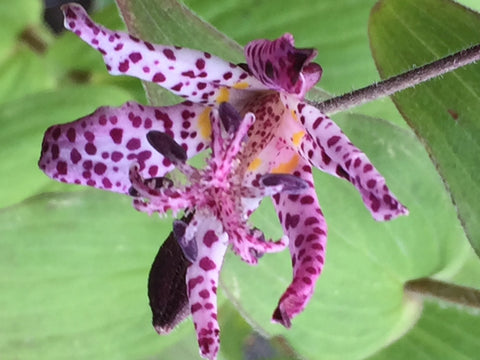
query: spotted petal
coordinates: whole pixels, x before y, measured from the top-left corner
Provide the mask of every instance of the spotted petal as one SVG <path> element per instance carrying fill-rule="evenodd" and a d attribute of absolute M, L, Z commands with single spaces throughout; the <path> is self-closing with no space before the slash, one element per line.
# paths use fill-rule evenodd
<path fill-rule="evenodd" d="M 188 239 L 195 239 L 197 248 L 197 255 L 194 262 L 188 267 L 186 277 L 190 309 L 197 334 L 201 355 L 211 360 L 215 359 L 219 349 L 219 327 L 217 319 L 217 290 L 219 274 L 228 244 L 228 239 L 219 220 L 212 216 L 197 213 L 192 221 L 186 229 L 185 236 Z"/>
<path fill-rule="evenodd" d="M 246 45 L 245 50 L 245 55 L 250 71 L 266 86 L 271 89 L 285 92 L 299 96 L 302 99 L 306 92 L 320 80 L 322 72 L 320 65 L 311 62 L 313 58 L 317 55 L 317 51 L 313 49 L 299 49 L 294 47 L 294 39 L 292 35 L 287 33 L 280 38 L 273 41 L 261 39 L 253 41 Z"/>
<path fill-rule="evenodd" d="M 100 108 L 90 115 L 70 123 L 52 126 L 45 133 L 39 166 L 49 176 L 60 181 L 91 186 L 115 192 L 127 193 L 130 187 L 129 170 L 134 163 L 138 163 L 140 173 L 145 179 L 161 176 L 173 168 L 169 160 L 163 158 L 147 141 L 147 133 L 152 130 L 162 131 L 173 137 L 187 152 L 188 157 L 195 155 L 210 143 L 210 125 L 209 116 L 210 108 L 188 102 L 168 107 L 151 107 L 129 102 L 118 108 L 106 107 Z"/>
<path fill-rule="evenodd" d="M 324 264 L 327 234 L 327 226 L 317 199 L 310 167 L 305 161 L 300 160 L 293 173 L 308 183 L 308 187 L 299 194 L 289 194 L 281 193 L 274 196 L 274 204 L 284 231 L 289 239 L 289 247 L 292 259 L 293 273 L 293 281 L 281 298 L 278 305 L 273 314 L 272 321 L 280 323 L 286 327 L 290 327 L 291 319 L 303 310 L 312 296 L 316 282 L 322 270 Z"/>
<path fill-rule="evenodd" d="M 73 4 L 63 6 L 65 17 L 65 27 L 79 36 L 83 40 L 102 54 L 108 70 L 112 75 L 128 75 L 156 83 L 170 91 L 194 102 L 213 105 L 218 102 L 226 101 L 242 93 L 235 89 L 265 90 L 264 86 L 247 72 L 240 67 L 225 61 L 208 53 L 179 47 L 155 45 L 141 40 L 122 32 L 115 32 L 93 22 L 81 6 Z"/>
<path fill-rule="evenodd" d="M 296 111 L 309 136 L 304 136 L 300 145 L 303 155 L 315 166 L 335 176 L 344 178 L 351 182 L 360 193 L 365 205 L 370 211 L 375 220 L 382 221 L 392 219 L 399 216 L 408 214 L 408 210 L 396 199 L 387 186 L 384 178 L 374 167 L 366 155 L 353 145 L 348 138 L 332 120 L 315 108 L 300 101 L 296 107 Z"/>

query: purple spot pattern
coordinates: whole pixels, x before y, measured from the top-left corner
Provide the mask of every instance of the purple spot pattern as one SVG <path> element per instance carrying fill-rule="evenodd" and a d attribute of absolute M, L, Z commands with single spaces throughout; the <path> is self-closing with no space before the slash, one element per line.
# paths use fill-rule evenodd
<path fill-rule="evenodd" d="M 219 335 L 220 331 L 217 319 L 217 292 L 219 273 L 228 244 L 228 238 L 225 233 L 222 233 L 221 224 L 215 217 L 206 217 L 208 218 L 196 219 L 190 224 L 191 228 L 196 230 L 196 239 L 199 252 L 195 262 L 187 269 L 186 279 L 187 283 L 187 290 L 190 308 L 195 328 L 198 335 L 198 342 L 201 354 L 206 355 L 210 358 L 215 358 L 219 348 Z M 206 242 L 210 246 L 205 246 Z"/>
<path fill-rule="evenodd" d="M 313 294 L 315 284 L 323 268 L 325 256 L 327 233 L 327 226 L 316 196 L 311 168 L 302 160 L 293 172 L 309 183 L 309 189 L 299 194 L 278 194 L 273 197 L 275 207 L 278 213 L 283 215 L 280 220 L 285 233 L 290 240 L 289 247 L 292 256 L 293 276 L 292 282 L 280 299 L 272 317 L 273 321 L 280 323 L 286 327 L 290 327 L 292 318 L 302 312 Z"/>
<path fill-rule="evenodd" d="M 79 5 L 64 5 L 65 26 L 102 54 L 109 72 L 115 75 L 127 75 L 154 82 L 189 101 L 167 107 L 152 107 L 129 102 L 118 108 L 102 107 L 92 114 L 71 123 L 53 126 L 45 132 L 39 165 L 44 172 L 55 180 L 89 186 L 126 194 L 132 187 L 137 195 L 132 202 L 137 210 L 149 213 L 195 209 L 194 218 L 187 228 L 185 236 L 196 242 L 199 254 L 188 270 L 186 278 L 191 311 L 202 356 L 215 360 L 219 347 L 219 329 L 217 319 L 216 289 L 224 255 L 228 244 L 247 263 L 255 265 L 263 254 L 283 250 L 288 245 L 292 257 L 293 278 L 273 314 L 273 321 L 290 327 L 292 318 L 302 312 L 310 299 L 324 264 L 327 233 L 327 226 L 316 196 L 311 172 L 313 167 L 350 182 L 357 188 L 366 206 L 377 221 L 389 220 L 408 213 L 386 186 L 385 180 L 371 163 L 366 155 L 353 145 L 334 122 L 314 108 L 303 102 L 304 94 L 321 79 L 321 66 L 312 62 L 317 52 L 313 49 L 296 49 L 292 35 L 287 34 L 276 40 L 256 40 L 244 47 L 248 70 L 204 52 L 170 46 L 153 45 L 124 33 L 111 31 L 93 22 Z M 174 168 L 171 162 L 154 150 L 147 140 L 147 133 L 153 130 L 164 132 L 184 148 L 189 158 L 210 147 L 212 152 L 204 169 L 195 169 L 184 163 L 174 164 L 190 181 L 188 185 L 155 188 L 149 179 L 163 176 Z M 285 236 L 277 241 L 266 240 L 261 231 L 250 227 L 246 221 L 265 196 L 272 196 Z M 282 185 L 265 187 L 260 182 L 261 176 L 279 169 L 302 179 L 310 186 L 298 193 L 282 193 Z M 235 133 L 230 135 L 222 127 L 218 112 L 218 96 L 226 91 L 229 103 L 244 117 Z"/>
<path fill-rule="evenodd" d="M 177 139 L 181 146 L 185 148 L 189 157 L 194 155 L 209 145 L 209 139 L 205 139 L 197 132 L 199 116 L 204 110 L 203 106 L 189 102 L 169 107 L 156 108 L 129 102 L 118 108 L 103 107 L 86 117 L 71 123 L 53 126 L 46 131 L 43 142 L 41 157 L 39 163 L 40 168 L 52 178 L 64 182 L 93 186 L 106 190 L 123 193 L 127 193 L 131 185 L 128 175 L 131 166 L 137 162 L 141 174 L 147 178 L 163 176 L 174 167 L 168 162 L 147 143 L 146 133 L 152 130 L 162 131 Z M 59 163 L 66 164 L 59 167 Z"/>
<path fill-rule="evenodd" d="M 126 75 L 136 77 L 142 80 L 154 82 L 176 94 L 197 103 L 201 103 L 211 105 L 215 104 L 221 87 L 231 88 L 239 83 L 248 83 L 248 88 L 252 90 L 266 90 L 264 85 L 240 67 L 230 63 L 210 54 L 200 51 L 171 46 L 154 45 L 136 38 L 125 33 L 112 31 L 90 20 L 83 8 L 78 5 L 70 5 L 64 7 L 65 19 L 65 27 L 75 33 L 84 41 L 94 48 L 101 52 L 108 70 L 113 75 Z"/>
<path fill-rule="evenodd" d="M 300 147 L 302 156 L 308 160 L 310 164 L 334 176 L 346 179 L 354 185 L 362 196 L 363 201 L 375 220 L 380 221 L 390 220 L 395 217 L 408 214 L 407 209 L 397 200 L 386 185 L 385 180 L 379 172 L 375 169 L 366 155 L 352 144 L 348 138 L 334 122 L 315 108 L 306 104 L 298 105 L 295 109 L 301 119 L 314 119 L 305 123 L 305 127 L 308 131 L 308 135 L 303 138 Z"/>

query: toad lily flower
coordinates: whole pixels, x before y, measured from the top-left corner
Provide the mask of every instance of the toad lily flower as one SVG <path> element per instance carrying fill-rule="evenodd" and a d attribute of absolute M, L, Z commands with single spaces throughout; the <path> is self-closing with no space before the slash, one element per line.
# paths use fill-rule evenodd
<path fill-rule="evenodd" d="M 397 201 L 365 154 L 355 147 L 332 120 L 303 101 L 305 93 L 320 80 L 322 68 L 311 61 L 317 55 L 314 49 L 295 49 L 292 35 L 286 34 L 275 41 L 255 40 L 245 47 L 246 65 L 234 65 L 205 52 L 170 46 L 154 45 L 124 33 L 111 31 L 93 22 L 80 6 L 71 4 L 63 7 L 66 27 L 102 54 L 109 72 L 115 75 L 128 75 L 153 82 L 186 99 L 180 104 L 164 107 L 146 106 L 130 102 L 118 108 L 102 107 L 90 115 L 71 123 L 53 126 L 45 134 L 39 166 L 46 174 L 59 181 L 90 186 L 133 196 L 136 209 L 150 213 L 189 208 L 189 220 L 174 222 L 174 234 L 190 264 L 186 277 L 190 308 L 195 324 L 202 355 L 213 360 L 218 350 L 218 330 L 215 295 L 219 271 L 228 245 L 247 263 L 255 264 L 262 253 L 278 251 L 288 244 L 292 259 L 293 281 L 281 297 L 272 319 L 289 328 L 292 318 L 303 310 L 311 297 L 324 264 L 327 228 L 314 188 L 312 166 L 346 180 L 356 187 L 373 218 L 379 221 L 390 220 L 409 211 Z M 266 241 L 260 231 L 249 227 L 246 221 L 264 196 L 271 196 L 285 236 L 277 242 Z M 187 159 L 210 147 L 212 153 L 204 169 L 196 169 L 186 164 Z M 164 176 L 176 167 L 186 175 L 188 183 L 183 186 L 176 186 Z M 169 327 L 162 326 L 156 331 L 167 332 Z"/>
<path fill-rule="evenodd" d="M 217 321 L 216 294 L 219 272 L 227 246 L 231 243 L 234 251 L 249 263 L 256 263 L 258 257 L 267 252 L 283 250 L 286 245 L 285 239 L 276 242 L 266 241 L 260 230 L 250 228 L 246 222 L 249 207 L 243 204 L 253 201 L 256 205 L 263 197 L 282 192 L 293 194 L 299 193 L 308 188 L 308 184 L 298 177 L 288 174 L 267 174 L 255 179 L 250 183 L 244 182 L 246 167 L 242 159 L 248 131 L 256 119 L 252 113 L 247 113 L 243 119 L 228 103 L 221 103 L 218 110 L 214 108 L 210 114 L 212 129 L 211 156 L 204 170 L 198 170 L 185 163 L 187 156 L 185 149 L 164 132 L 150 131 L 147 135 L 148 142 L 159 152 L 187 176 L 191 184 L 185 187 L 174 187 L 172 182 L 163 178 L 143 179 L 136 164 L 132 165 L 130 172 L 131 187 L 130 194 L 135 197 L 134 205 L 139 211 L 164 213 L 168 210 L 195 209 L 195 214 L 186 222 L 179 220 L 174 222 L 173 233 L 183 251 L 184 257 L 191 263 L 186 272 L 187 294 L 191 312 L 198 337 L 201 353 L 208 358 L 215 358 L 219 347 L 219 330 Z M 174 324 L 164 324 L 153 320 L 158 333 L 167 333 Z M 223 136 L 221 122 L 228 131 Z"/>

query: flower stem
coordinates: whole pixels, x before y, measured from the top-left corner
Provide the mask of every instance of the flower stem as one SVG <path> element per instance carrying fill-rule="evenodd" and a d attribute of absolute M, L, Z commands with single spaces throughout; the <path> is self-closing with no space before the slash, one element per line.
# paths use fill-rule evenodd
<path fill-rule="evenodd" d="M 380 98 L 385 97 L 414 86 L 446 73 L 474 62 L 480 60 L 480 44 L 479 44 L 425 65 L 371 85 L 321 102 L 311 104 L 326 114 L 331 115 Z"/>
<path fill-rule="evenodd" d="M 405 290 L 411 293 L 420 295 L 423 297 L 431 297 L 440 299 L 448 302 L 480 309 L 480 291 L 476 289 L 452 284 L 428 278 L 423 278 L 410 281 L 405 284 Z"/>

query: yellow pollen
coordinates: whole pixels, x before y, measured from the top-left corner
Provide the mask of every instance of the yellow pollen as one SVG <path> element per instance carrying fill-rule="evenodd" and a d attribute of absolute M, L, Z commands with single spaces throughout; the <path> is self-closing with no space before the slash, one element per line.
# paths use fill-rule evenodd
<path fill-rule="evenodd" d="M 198 121 L 198 125 L 200 130 L 200 134 L 201 134 L 203 138 L 207 139 L 210 137 L 211 133 L 211 124 L 209 114 L 210 116 L 211 109 L 212 108 L 208 107 L 200 114 Z"/>
<path fill-rule="evenodd" d="M 292 141 L 295 146 L 299 146 L 301 141 L 305 135 L 305 131 L 301 130 L 292 135 Z"/>
<path fill-rule="evenodd" d="M 291 115 L 293 119 L 297 122 L 299 122 L 299 120 L 295 110 L 292 109 L 291 111 Z"/>
<path fill-rule="evenodd" d="M 248 167 L 249 172 L 250 171 L 254 171 L 262 164 L 262 160 L 259 158 L 255 158 L 250 164 Z"/>
<path fill-rule="evenodd" d="M 271 173 L 284 174 L 291 174 L 296 168 L 299 162 L 299 156 L 298 154 L 294 154 L 290 160 L 288 162 L 282 163 L 271 171 Z"/>
<path fill-rule="evenodd" d="M 229 90 L 226 88 L 220 88 L 219 94 L 216 99 L 217 103 L 221 103 L 226 102 L 229 100 Z"/>
<path fill-rule="evenodd" d="M 249 87 L 249 84 L 246 82 L 241 82 L 239 83 L 238 83 L 234 85 L 233 84 L 233 88 L 243 90 L 241 89 L 245 89 Z"/>

